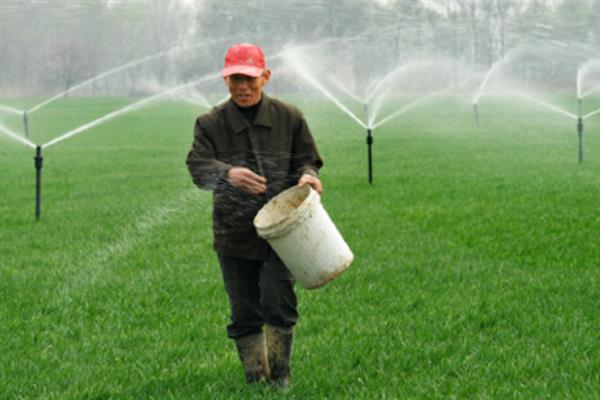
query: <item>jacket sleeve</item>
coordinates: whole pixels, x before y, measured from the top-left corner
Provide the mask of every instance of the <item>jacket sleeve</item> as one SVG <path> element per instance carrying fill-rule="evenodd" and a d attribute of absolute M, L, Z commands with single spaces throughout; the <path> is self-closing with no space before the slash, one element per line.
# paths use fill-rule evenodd
<path fill-rule="evenodd" d="M 214 190 L 219 182 L 226 179 L 227 173 L 232 166 L 216 159 L 216 150 L 213 142 L 207 132 L 200 124 L 200 120 L 197 118 L 194 131 L 194 141 L 191 149 L 188 154 L 186 162 L 187 166 L 194 183 L 201 189 L 210 190 Z"/>
<path fill-rule="evenodd" d="M 294 137 L 292 155 L 292 170 L 298 179 L 304 174 L 308 174 L 318 178 L 318 170 L 322 167 L 323 162 L 320 156 L 313 138 L 306 121 L 301 115 L 294 132 Z"/>

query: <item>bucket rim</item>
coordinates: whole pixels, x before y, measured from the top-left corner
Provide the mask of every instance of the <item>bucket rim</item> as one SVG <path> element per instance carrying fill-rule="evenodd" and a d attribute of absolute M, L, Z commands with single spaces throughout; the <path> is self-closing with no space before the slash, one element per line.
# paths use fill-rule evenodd
<path fill-rule="evenodd" d="M 255 217 L 253 222 L 258 234 L 263 238 L 267 239 L 279 237 L 285 235 L 294 226 L 302 221 L 313 204 L 319 205 L 320 199 L 320 195 L 309 185 L 293 186 L 281 192 L 273 198 L 261 208 Z M 269 225 L 260 225 L 261 218 L 268 210 L 274 200 L 287 196 L 291 192 L 300 190 L 308 190 L 305 197 L 299 205 L 287 215 L 283 218 Z"/>

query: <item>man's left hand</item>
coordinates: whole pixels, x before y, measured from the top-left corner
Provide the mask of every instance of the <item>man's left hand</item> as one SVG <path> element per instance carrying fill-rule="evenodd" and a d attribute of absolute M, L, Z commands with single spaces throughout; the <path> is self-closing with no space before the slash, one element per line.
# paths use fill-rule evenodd
<path fill-rule="evenodd" d="M 321 194 L 323 190 L 322 185 L 319 179 L 313 176 L 308 174 L 303 174 L 305 175 L 302 175 L 298 182 L 298 186 L 302 186 L 306 184 L 310 185 L 317 193 Z"/>

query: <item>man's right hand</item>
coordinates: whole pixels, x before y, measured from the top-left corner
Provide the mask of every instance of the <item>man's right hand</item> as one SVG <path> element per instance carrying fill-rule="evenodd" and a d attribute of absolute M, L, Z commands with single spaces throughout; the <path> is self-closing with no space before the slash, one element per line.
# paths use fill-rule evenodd
<path fill-rule="evenodd" d="M 254 173 L 254 172 L 247 168 L 243 167 L 233 167 L 228 170 L 227 177 L 230 184 L 239 189 L 251 194 L 257 195 L 266 192 L 267 188 L 266 184 L 267 180 L 263 177 Z"/>

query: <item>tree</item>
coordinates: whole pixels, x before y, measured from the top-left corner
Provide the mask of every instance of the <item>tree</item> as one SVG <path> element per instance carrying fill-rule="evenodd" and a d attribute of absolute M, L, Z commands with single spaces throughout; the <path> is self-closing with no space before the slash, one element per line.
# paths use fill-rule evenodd
<path fill-rule="evenodd" d="M 58 88 L 63 91 L 67 91 L 75 84 L 85 79 L 85 72 L 89 67 L 89 63 L 82 45 L 72 42 L 63 42 L 54 46 L 52 52 L 48 53 L 44 61 L 39 64 L 39 68 L 47 78 L 47 84 L 52 88 Z"/>

